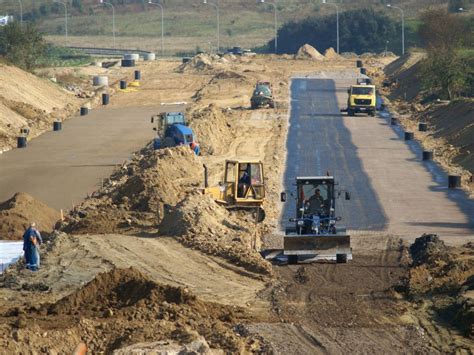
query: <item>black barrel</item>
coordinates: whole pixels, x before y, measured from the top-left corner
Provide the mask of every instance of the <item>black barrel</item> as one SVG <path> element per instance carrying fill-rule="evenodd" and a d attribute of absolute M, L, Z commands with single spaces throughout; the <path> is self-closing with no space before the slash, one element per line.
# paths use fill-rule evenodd
<path fill-rule="evenodd" d="M 399 120 L 395 117 L 392 117 L 391 120 L 391 125 L 397 125 L 398 121 Z"/>
<path fill-rule="evenodd" d="M 121 89 L 123 90 L 127 88 L 127 84 L 125 80 L 121 80 L 120 83 L 120 89 Z"/>
<path fill-rule="evenodd" d="M 135 70 L 134 75 L 135 80 L 141 80 L 141 72 L 139 70 Z"/>
<path fill-rule="evenodd" d="M 362 60 L 357 60 L 356 63 L 357 68 L 362 68 L 363 66 Z"/>
<path fill-rule="evenodd" d="M 102 104 L 104 105 L 108 105 L 109 103 L 109 94 L 107 93 L 103 93 L 102 96 Z"/>
<path fill-rule="evenodd" d="M 83 116 L 88 115 L 89 111 L 90 110 L 86 107 L 81 107 L 80 111 L 80 115 Z"/>
<path fill-rule="evenodd" d="M 186 63 L 192 60 L 191 59 L 190 57 L 183 57 L 182 59 L 182 63 Z"/>
<path fill-rule="evenodd" d="M 367 73 L 367 72 L 366 68 L 360 68 L 360 72 L 362 75 L 366 75 Z"/>
<path fill-rule="evenodd" d="M 411 132 L 408 131 L 404 133 L 404 138 L 406 141 L 411 140 L 414 138 L 414 134 L 415 133 Z"/>
<path fill-rule="evenodd" d="M 62 128 L 62 122 L 60 121 L 54 121 L 53 124 L 53 131 L 60 131 Z"/>
<path fill-rule="evenodd" d="M 25 136 L 20 136 L 18 137 L 17 138 L 17 148 L 25 148 L 27 145 L 27 137 Z"/>
<path fill-rule="evenodd" d="M 135 60 L 131 59 L 123 59 L 121 62 L 121 66 L 124 67 L 134 67 L 135 65 Z"/>
<path fill-rule="evenodd" d="M 418 128 L 420 132 L 426 132 L 428 128 L 427 123 L 420 122 Z"/>
<path fill-rule="evenodd" d="M 433 158 L 433 151 L 423 151 L 422 154 L 422 160 L 426 161 L 428 160 L 432 160 Z"/>
<path fill-rule="evenodd" d="M 461 177 L 456 175 L 449 175 L 448 178 L 448 187 L 451 188 L 457 188 L 461 186 Z"/>

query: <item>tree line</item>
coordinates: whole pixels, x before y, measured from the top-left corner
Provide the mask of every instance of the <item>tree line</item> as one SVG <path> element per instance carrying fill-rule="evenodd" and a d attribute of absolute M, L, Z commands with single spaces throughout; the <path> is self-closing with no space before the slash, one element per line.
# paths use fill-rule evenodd
<path fill-rule="evenodd" d="M 346 11 L 339 14 L 339 26 L 340 52 L 354 52 L 360 54 L 364 52 L 381 52 L 385 50 L 387 45 L 396 52 L 401 52 L 401 43 L 400 38 L 401 28 L 400 24 L 383 13 L 375 11 L 371 9 L 359 9 L 361 10 Z M 330 47 L 336 48 L 336 33 L 337 19 L 336 15 L 331 15 L 326 17 L 309 17 L 300 21 L 292 21 L 284 24 L 278 31 L 278 53 L 296 53 L 299 48 L 306 43 L 311 45 L 321 52 Z M 270 51 L 274 51 L 274 40 L 270 40 L 264 49 Z"/>

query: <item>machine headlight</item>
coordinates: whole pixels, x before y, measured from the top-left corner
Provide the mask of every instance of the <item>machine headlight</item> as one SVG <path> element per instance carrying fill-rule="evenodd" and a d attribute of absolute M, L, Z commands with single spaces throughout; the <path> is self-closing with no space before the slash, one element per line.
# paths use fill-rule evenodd
<path fill-rule="evenodd" d="M 300 220 L 297 222 L 298 226 L 303 226 L 304 225 L 304 221 L 302 220 Z"/>
<path fill-rule="evenodd" d="M 330 222 L 330 225 L 335 225 L 336 221 L 334 220 L 330 220 L 329 224 Z"/>

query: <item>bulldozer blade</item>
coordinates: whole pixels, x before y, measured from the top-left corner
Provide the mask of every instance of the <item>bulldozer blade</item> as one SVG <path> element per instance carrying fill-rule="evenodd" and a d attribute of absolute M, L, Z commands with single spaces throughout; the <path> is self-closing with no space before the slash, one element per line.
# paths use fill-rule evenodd
<path fill-rule="evenodd" d="M 352 260 L 352 250 L 350 244 L 350 236 L 345 234 L 334 234 L 330 235 L 319 236 L 309 235 L 293 235 L 284 237 L 284 255 L 314 256 L 318 259 L 333 260 L 337 259 L 337 255 L 345 254 L 348 260 Z"/>

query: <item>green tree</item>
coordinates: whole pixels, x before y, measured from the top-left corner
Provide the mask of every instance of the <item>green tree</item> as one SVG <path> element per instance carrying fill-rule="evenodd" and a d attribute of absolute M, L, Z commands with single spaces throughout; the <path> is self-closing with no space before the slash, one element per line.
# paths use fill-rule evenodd
<path fill-rule="evenodd" d="M 0 29 L 0 54 L 13 64 L 23 69 L 30 70 L 34 68 L 44 55 L 46 47 L 42 34 L 38 31 L 34 25 L 29 23 L 21 27 L 18 22 L 14 22 L 5 26 Z"/>
<path fill-rule="evenodd" d="M 419 29 L 419 34 L 427 51 L 428 56 L 422 63 L 421 77 L 424 88 L 431 94 L 437 95 L 443 98 L 453 99 L 462 95 L 469 95 L 473 90 L 472 85 L 474 82 L 472 65 L 473 61 L 461 55 L 463 46 L 472 43 L 472 22 L 466 21 L 456 15 L 447 13 L 446 10 L 441 10 L 428 10 L 421 16 L 422 24 Z"/>

